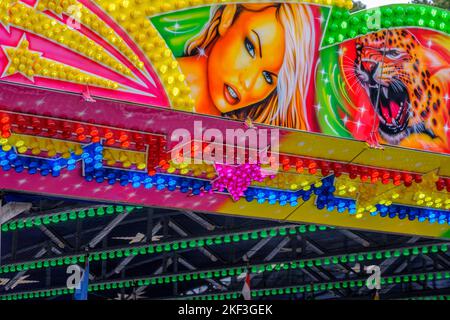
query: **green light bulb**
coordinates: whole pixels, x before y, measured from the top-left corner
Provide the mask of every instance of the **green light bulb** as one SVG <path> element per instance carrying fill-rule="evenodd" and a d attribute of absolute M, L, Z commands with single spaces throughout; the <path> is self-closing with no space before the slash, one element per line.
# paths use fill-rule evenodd
<path fill-rule="evenodd" d="M 71 211 L 69 214 L 69 219 L 71 220 L 75 220 L 77 217 L 77 213 L 75 211 Z"/>
<path fill-rule="evenodd" d="M 82 219 L 86 218 L 86 212 L 83 210 L 82 210 L 78 212 L 78 216 L 81 220 Z"/>
<path fill-rule="evenodd" d="M 87 216 L 90 217 L 94 217 L 96 214 L 94 209 L 92 208 L 90 208 L 87 213 Z"/>
<path fill-rule="evenodd" d="M 109 214 L 113 214 L 115 211 L 113 206 L 108 206 L 106 209 L 106 213 Z"/>

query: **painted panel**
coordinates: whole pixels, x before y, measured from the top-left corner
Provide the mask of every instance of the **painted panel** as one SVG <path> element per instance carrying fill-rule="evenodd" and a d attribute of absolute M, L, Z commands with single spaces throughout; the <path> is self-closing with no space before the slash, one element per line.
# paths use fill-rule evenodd
<path fill-rule="evenodd" d="M 315 0 L 311 3 L 275 2 L 262 3 L 213 1 L 113 0 L 2 0 L 0 6 L 0 188 L 104 201 L 182 208 L 229 214 L 256 215 L 266 218 L 325 223 L 353 227 L 448 237 L 450 199 L 449 114 L 449 42 L 450 24 L 448 11 L 420 5 L 398 5 L 349 14 L 347 1 Z M 246 179 L 253 174 L 247 165 L 234 167 L 208 164 L 177 166 L 169 158 L 172 132 L 181 127 L 192 133 L 194 121 L 202 121 L 204 129 L 261 130 L 280 127 L 280 171 L 274 176 Z M 223 170 L 240 178 L 238 192 L 232 195 L 231 188 L 217 187 L 224 179 Z"/>
<path fill-rule="evenodd" d="M 189 85 L 195 102 L 195 112 L 241 120 L 250 119 L 257 123 L 286 127 L 331 135 L 442 153 L 450 153 L 449 128 L 450 38 L 440 32 L 414 28 L 381 29 L 364 36 L 332 46 L 326 45 L 325 32 L 337 27 L 329 7 L 287 3 L 268 3 L 264 4 L 227 4 L 219 6 L 203 7 L 166 14 L 152 18 L 152 22 L 165 40 L 179 63 Z"/>

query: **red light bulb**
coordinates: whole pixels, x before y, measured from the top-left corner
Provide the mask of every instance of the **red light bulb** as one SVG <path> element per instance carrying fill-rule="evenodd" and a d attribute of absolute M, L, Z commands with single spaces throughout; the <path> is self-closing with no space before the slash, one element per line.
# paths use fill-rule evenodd
<path fill-rule="evenodd" d="M 417 183 L 421 183 L 422 181 L 422 176 L 418 174 L 415 174 L 414 177 L 415 182 Z"/>

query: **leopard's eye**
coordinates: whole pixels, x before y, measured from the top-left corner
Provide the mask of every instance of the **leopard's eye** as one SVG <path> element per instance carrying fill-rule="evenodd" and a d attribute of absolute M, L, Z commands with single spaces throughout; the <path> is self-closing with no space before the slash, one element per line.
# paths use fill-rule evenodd
<path fill-rule="evenodd" d="M 394 49 L 392 50 L 387 50 L 385 54 L 387 58 L 391 59 L 395 59 L 399 58 L 400 54 L 401 55 L 399 51 Z"/>

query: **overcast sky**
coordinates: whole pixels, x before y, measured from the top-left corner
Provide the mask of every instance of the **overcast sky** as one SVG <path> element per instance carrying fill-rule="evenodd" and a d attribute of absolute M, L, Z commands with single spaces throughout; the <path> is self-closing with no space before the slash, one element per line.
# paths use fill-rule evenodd
<path fill-rule="evenodd" d="M 409 3 L 409 0 L 361 0 L 363 3 L 367 5 L 367 8 L 371 8 L 375 7 L 389 4 L 402 3 Z"/>

